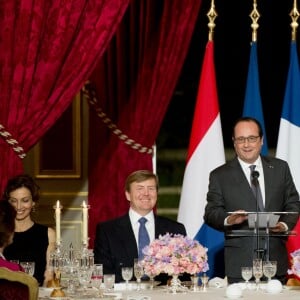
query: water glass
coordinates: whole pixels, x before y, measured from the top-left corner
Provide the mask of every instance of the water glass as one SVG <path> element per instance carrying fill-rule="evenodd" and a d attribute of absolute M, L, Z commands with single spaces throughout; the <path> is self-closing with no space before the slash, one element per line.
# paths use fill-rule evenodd
<path fill-rule="evenodd" d="M 70 264 L 65 265 L 62 270 L 62 278 L 61 285 L 66 287 L 69 294 L 74 293 L 78 282 L 79 282 L 78 273 L 78 266 L 72 263 L 68 263 Z"/>
<path fill-rule="evenodd" d="M 104 277 L 104 286 L 106 290 L 112 290 L 114 286 L 115 282 L 115 274 L 104 274 L 103 279 Z"/>
<path fill-rule="evenodd" d="M 272 277 L 276 275 L 277 269 L 277 261 L 264 261 L 263 264 L 263 275 L 267 277 L 268 281 L 270 281 Z"/>
<path fill-rule="evenodd" d="M 35 269 L 35 262 L 29 261 L 27 262 L 20 262 L 21 267 L 24 269 L 25 273 L 29 274 L 29 275 L 33 276 Z"/>
<path fill-rule="evenodd" d="M 86 291 L 91 280 L 92 273 L 93 269 L 89 267 L 79 267 L 78 272 L 78 279 L 80 284 L 83 288 L 84 291 Z"/>
<path fill-rule="evenodd" d="M 126 290 L 128 290 L 128 284 L 129 280 L 131 280 L 133 276 L 133 268 L 131 267 L 122 267 L 121 271 L 122 273 L 122 277 L 124 281 L 125 279 L 126 283 Z"/>
<path fill-rule="evenodd" d="M 102 285 L 103 273 L 103 265 L 101 264 L 94 264 L 93 268 L 92 266 L 92 271 L 91 282 L 92 286 L 98 289 L 100 289 L 101 283 Z"/>
<path fill-rule="evenodd" d="M 243 279 L 245 280 L 246 286 L 247 288 L 250 279 L 252 278 L 253 274 L 252 267 L 241 267 L 241 274 Z"/>

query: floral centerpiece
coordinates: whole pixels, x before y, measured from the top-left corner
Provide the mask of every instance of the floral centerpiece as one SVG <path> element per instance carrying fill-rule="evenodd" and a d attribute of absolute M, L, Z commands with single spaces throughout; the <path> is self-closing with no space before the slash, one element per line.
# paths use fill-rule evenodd
<path fill-rule="evenodd" d="M 145 273 L 149 275 L 156 275 L 160 273 L 166 273 L 172 276 L 182 274 L 185 272 L 191 274 L 196 274 L 200 272 L 206 272 L 209 268 L 207 260 L 207 248 L 203 247 L 199 242 L 188 237 L 178 234 L 173 235 L 168 233 L 164 235 L 160 235 L 158 239 L 156 239 L 143 249 L 144 257 L 142 264 L 143 264 Z"/>
<path fill-rule="evenodd" d="M 300 249 L 298 249 L 290 253 L 291 259 L 291 267 L 288 271 L 288 275 L 289 275 L 292 277 L 288 280 L 287 285 L 300 285 Z"/>

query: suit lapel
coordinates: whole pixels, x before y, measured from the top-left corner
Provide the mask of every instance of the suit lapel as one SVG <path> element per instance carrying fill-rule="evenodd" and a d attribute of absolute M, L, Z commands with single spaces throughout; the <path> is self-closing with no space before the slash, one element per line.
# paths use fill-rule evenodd
<path fill-rule="evenodd" d="M 232 160 L 230 165 L 232 168 L 232 175 L 234 178 L 236 182 L 237 186 L 240 186 L 242 191 L 248 190 L 249 194 L 253 194 L 247 178 L 246 177 L 244 172 L 237 158 L 233 159 L 235 160 Z"/>
<path fill-rule="evenodd" d="M 232 176 L 234 177 L 236 184 L 237 187 L 239 187 L 239 193 L 241 196 L 240 201 L 244 203 L 243 206 L 248 208 L 251 212 L 256 206 L 256 200 L 249 183 L 248 179 L 247 179 L 243 170 L 236 156 L 232 161 L 230 161 L 229 165 L 232 169 Z M 250 207 L 254 207 L 251 210 Z M 252 204 L 249 205 L 250 201 Z"/>
<path fill-rule="evenodd" d="M 126 251 L 129 255 L 134 257 L 138 257 L 137 244 L 128 214 L 122 218 L 120 219 L 116 229 L 119 238 L 122 242 L 124 249 L 118 249 L 121 251 Z"/>
<path fill-rule="evenodd" d="M 264 175 L 265 193 L 265 210 L 267 211 L 270 204 L 270 198 L 271 200 L 273 196 L 271 194 L 273 189 L 272 188 L 272 184 L 274 176 L 274 167 L 266 157 L 261 157 Z"/>

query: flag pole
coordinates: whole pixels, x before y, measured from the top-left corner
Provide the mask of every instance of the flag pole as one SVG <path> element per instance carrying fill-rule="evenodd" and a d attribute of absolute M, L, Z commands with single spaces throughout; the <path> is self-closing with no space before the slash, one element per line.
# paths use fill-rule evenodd
<path fill-rule="evenodd" d="M 297 31 L 298 23 L 297 21 L 299 17 L 299 13 L 297 7 L 297 0 L 294 0 L 293 8 L 292 9 L 290 13 L 290 18 L 291 16 L 292 21 L 291 25 L 290 25 L 292 29 L 292 38 L 291 36 L 292 41 L 296 41 L 296 37 Z"/>

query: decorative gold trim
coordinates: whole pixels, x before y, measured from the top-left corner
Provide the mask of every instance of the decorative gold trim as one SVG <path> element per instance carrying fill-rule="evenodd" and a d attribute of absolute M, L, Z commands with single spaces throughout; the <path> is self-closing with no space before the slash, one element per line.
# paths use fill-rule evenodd
<path fill-rule="evenodd" d="M 12 136 L 5 128 L 1 123 L 0 126 L 0 136 L 6 141 L 8 145 L 12 147 L 12 148 L 18 156 L 22 159 L 23 159 L 26 157 L 26 153 L 24 151 L 23 147 L 20 146 L 17 140 L 15 140 Z"/>
<path fill-rule="evenodd" d="M 146 146 L 144 146 L 134 140 L 130 138 L 119 129 L 117 125 L 113 123 L 113 122 L 101 108 L 97 106 L 98 101 L 96 95 L 95 89 L 93 88 L 91 83 L 88 81 L 83 87 L 81 92 L 85 95 L 88 100 L 90 105 L 94 108 L 97 114 L 105 125 L 122 141 L 133 149 L 136 150 L 141 153 L 144 153 L 153 155 L 154 150 L 153 148 L 155 147 L 150 148 Z"/>
<path fill-rule="evenodd" d="M 292 30 L 292 40 L 295 41 L 296 41 L 297 30 L 298 26 L 298 22 L 297 22 L 300 15 L 299 16 L 299 12 L 297 8 L 297 1 L 295 0 L 294 1 L 293 7 L 290 13 L 290 16 L 292 20 L 291 26 Z"/>
<path fill-rule="evenodd" d="M 211 6 L 209 12 L 208 10 L 207 16 L 209 20 L 208 26 L 209 28 L 209 34 L 208 38 L 210 42 L 211 41 L 213 40 L 214 29 L 216 25 L 215 22 L 215 20 L 218 15 L 215 9 L 214 0 L 211 1 Z"/>
<path fill-rule="evenodd" d="M 253 0 L 253 9 L 249 15 L 252 20 L 251 29 L 252 27 L 252 42 L 256 42 L 257 40 L 257 33 L 259 26 L 258 21 L 260 17 L 260 15 L 257 9 L 257 1 L 255 0 Z"/>
<path fill-rule="evenodd" d="M 37 179 L 63 179 L 61 178 L 70 179 L 81 178 L 81 162 L 82 164 L 81 157 L 81 93 L 78 93 L 75 97 L 72 106 L 72 128 L 73 140 L 72 153 L 72 162 L 73 166 L 71 170 L 53 169 L 42 169 L 40 158 L 41 158 L 41 141 L 36 145 L 34 149 L 34 174 Z"/>

